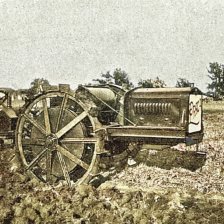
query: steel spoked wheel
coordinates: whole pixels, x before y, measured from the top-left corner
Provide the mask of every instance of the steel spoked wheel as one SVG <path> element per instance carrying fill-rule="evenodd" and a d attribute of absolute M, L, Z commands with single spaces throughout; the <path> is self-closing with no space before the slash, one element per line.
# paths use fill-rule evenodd
<path fill-rule="evenodd" d="M 93 137 L 94 127 L 94 123 L 86 108 L 78 102 L 70 94 L 61 92 L 50 92 L 38 97 L 30 104 L 29 104 L 24 113 L 20 116 L 17 127 L 16 138 L 16 144 L 20 154 L 21 158 L 26 170 L 33 174 L 40 180 L 46 183 L 55 184 L 59 183 L 61 181 L 66 181 L 70 187 L 73 183 L 78 184 L 84 181 L 88 181 L 93 174 L 94 170 L 97 166 L 97 162 L 96 157 L 98 148 L 96 138 Z"/>

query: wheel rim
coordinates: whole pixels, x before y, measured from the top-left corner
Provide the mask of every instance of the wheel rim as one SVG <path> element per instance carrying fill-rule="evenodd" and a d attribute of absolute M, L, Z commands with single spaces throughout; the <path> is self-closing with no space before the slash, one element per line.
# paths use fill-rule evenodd
<path fill-rule="evenodd" d="M 39 179 L 44 182 L 52 184 L 57 183 L 62 180 L 65 180 L 70 187 L 72 183 L 78 184 L 88 179 L 92 174 L 93 169 L 96 165 L 96 160 L 97 148 L 96 139 L 91 136 L 94 131 L 94 125 L 87 111 L 72 96 L 67 93 L 55 92 L 51 92 L 36 98 L 26 109 L 24 113 L 20 116 L 17 127 L 16 143 L 19 150 L 22 161 L 27 170 Z"/>

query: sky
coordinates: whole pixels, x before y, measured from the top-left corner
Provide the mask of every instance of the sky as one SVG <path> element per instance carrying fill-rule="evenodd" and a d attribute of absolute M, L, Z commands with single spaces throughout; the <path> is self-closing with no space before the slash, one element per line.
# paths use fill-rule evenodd
<path fill-rule="evenodd" d="M 28 0 L 0 0 L 0 87 L 23 88 L 29 88 L 31 82 L 36 78 L 46 78 L 51 84 L 68 83 L 74 89 L 80 84 L 90 83 L 92 79 L 99 78 L 100 74 L 120 68 L 128 73 L 130 80 L 136 83 L 141 79 L 156 78 L 157 76 L 166 82 L 168 86 L 175 86 L 177 78 L 186 78 L 204 91 L 209 81 L 207 69 L 210 62 L 224 63 L 224 0 L 117 0 Z"/>

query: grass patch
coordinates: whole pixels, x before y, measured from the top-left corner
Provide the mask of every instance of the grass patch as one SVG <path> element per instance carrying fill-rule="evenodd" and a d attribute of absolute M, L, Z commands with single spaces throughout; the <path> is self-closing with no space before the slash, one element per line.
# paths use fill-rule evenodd
<path fill-rule="evenodd" d="M 203 105 L 203 111 L 206 112 L 211 113 L 220 112 L 224 112 L 224 101 L 210 101 L 208 102 L 204 102 Z"/>

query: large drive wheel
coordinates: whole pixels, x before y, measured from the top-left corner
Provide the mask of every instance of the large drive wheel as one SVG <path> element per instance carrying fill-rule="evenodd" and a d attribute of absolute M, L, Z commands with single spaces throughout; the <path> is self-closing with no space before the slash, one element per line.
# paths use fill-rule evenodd
<path fill-rule="evenodd" d="M 26 170 L 35 175 L 41 181 L 52 184 L 56 184 L 64 180 L 70 186 L 74 183 L 79 184 L 84 181 L 88 181 L 93 174 L 97 164 L 96 156 L 98 149 L 97 139 L 93 137 L 94 127 L 94 123 L 92 118 L 88 113 L 87 109 L 71 95 L 67 93 L 59 92 L 49 92 L 38 97 L 31 103 L 28 106 L 18 120 L 16 136 L 16 144 L 20 154 L 22 162 Z"/>

